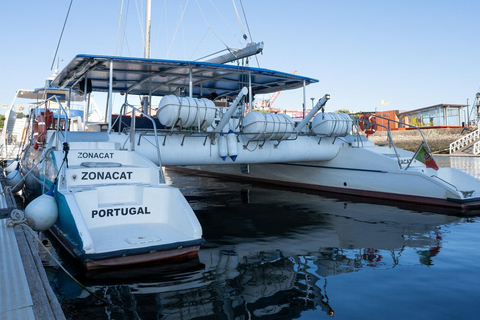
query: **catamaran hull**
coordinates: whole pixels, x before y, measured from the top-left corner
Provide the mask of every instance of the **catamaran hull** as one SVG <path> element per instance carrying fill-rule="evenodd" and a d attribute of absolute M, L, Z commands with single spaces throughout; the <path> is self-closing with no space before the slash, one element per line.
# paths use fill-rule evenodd
<path fill-rule="evenodd" d="M 172 244 L 167 247 L 150 247 L 146 249 L 132 250 L 122 250 L 115 252 L 110 252 L 107 254 L 94 255 L 81 253 L 75 245 L 70 242 L 58 228 L 54 226 L 48 230 L 54 237 L 71 256 L 77 260 L 82 262 L 83 267 L 88 271 L 101 269 L 114 268 L 163 261 L 174 262 L 172 261 L 188 260 L 197 256 L 201 245 L 204 241 L 203 239 L 195 241 L 191 241 Z"/>
<path fill-rule="evenodd" d="M 183 172 L 214 177 L 221 177 L 229 179 L 269 184 L 292 188 L 318 191 L 324 193 L 341 194 L 353 196 L 359 200 L 364 198 L 394 201 L 399 203 L 406 202 L 412 204 L 417 204 L 427 206 L 432 206 L 465 211 L 470 210 L 480 210 L 480 200 L 466 202 L 419 196 L 408 194 L 399 194 L 386 192 L 365 190 L 359 189 L 334 187 L 327 184 L 323 185 L 319 184 L 296 182 L 279 178 L 254 176 L 235 173 L 241 171 L 241 167 L 237 166 L 228 173 L 223 170 L 221 172 L 212 166 L 203 166 L 201 167 L 169 167 L 169 170 L 173 170 Z M 255 165 L 260 170 L 265 169 L 265 165 Z M 423 207 L 416 207 L 419 209 L 428 209 Z M 273 165 L 269 165 L 271 168 Z"/>
<path fill-rule="evenodd" d="M 431 206 L 457 212 L 476 214 L 480 209 L 480 181 L 469 175 L 459 170 L 451 168 L 441 168 L 437 170 L 426 168 L 423 164 L 413 163 L 409 169 L 405 170 L 398 167 L 398 163 L 396 158 L 385 156 L 388 149 L 380 147 L 368 147 L 366 148 L 341 148 L 337 157 L 329 161 L 289 163 L 255 164 L 248 165 L 202 166 L 174 167 L 174 169 L 193 173 L 272 184 L 294 188 L 308 189 L 323 192 L 351 195 L 359 198 L 380 199 L 418 205 L 416 209 L 425 209 Z M 468 197 L 463 195 L 466 191 L 471 193 Z"/>

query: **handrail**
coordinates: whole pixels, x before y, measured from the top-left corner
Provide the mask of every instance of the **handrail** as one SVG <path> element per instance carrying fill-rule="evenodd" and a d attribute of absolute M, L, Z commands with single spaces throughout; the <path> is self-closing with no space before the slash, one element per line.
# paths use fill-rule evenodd
<path fill-rule="evenodd" d="M 450 144 L 449 153 L 451 154 L 465 146 L 475 141 L 476 140 L 480 139 L 480 128 L 458 139 Z"/>
<path fill-rule="evenodd" d="M 58 102 L 59 110 L 62 111 L 65 115 L 66 119 L 65 123 L 64 136 L 67 143 L 68 141 L 68 128 L 69 118 L 68 114 L 66 110 L 62 105 L 57 96 L 58 95 L 53 95 L 53 96 L 47 99 L 46 99 L 41 103 L 37 105 L 34 109 L 33 115 L 36 116 L 37 114 L 37 110 L 43 106 L 47 104 L 48 101 L 52 100 L 56 100 L 57 104 Z M 56 131 L 60 132 L 59 127 L 60 129 L 60 117 L 61 119 L 60 112 L 59 112 L 58 116 L 57 121 Z M 56 149 L 58 149 L 58 146 L 59 138 L 57 133 L 56 138 Z"/>
<path fill-rule="evenodd" d="M 65 130 L 64 138 L 65 136 L 65 142 L 69 143 L 68 142 L 68 131 L 69 117 L 66 111 L 59 100 L 55 94 L 54 96 L 53 96 L 58 104 L 59 107 L 64 114 L 65 112 L 65 127 L 64 132 Z M 60 131 L 59 129 L 60 127 L 60 119 L 61 117 L 59 112 L 57 120 L 57 127 L 56 125 L 57 131 L 61 132 Z M 56 142 L 56 147 L 58 150 L 58 144 L 59 140 L 58 135 L 57 133 Z M 49 99 L 45 100 L 48 101 L 48 100 Z"/>
<path fill-rule="evenodd" d="M 68 130 L 69 118 L 68 114 L 66 110 L 62 105 L 60 101 L 57 96 L 58 95 L 53 95 L 53 96 L 45 100 L 41 103 L 36 106 L 31 112 L 31 116 L 33 116 L 30 121 L 35 121 L 35 117 L 37 114 L 39 108 L 45 105 L 46 107 L 47 102 L 51 100 L 55 100 L 57 102 L 59 111 L 57 120 L 55 140 L 55 150 L 58 150 L 59 142 L 59 133 L 61 133 L 60 128 L 60 120 L 62 111 L 65 115 L 65 126 L 63 136 L 68 144 Z M 66 177 L 66 166 L 62 166 L 62 182 L 64 182 Z"/>
<path fill-rule="evenodd" d="M 478 155 L 480 152 L 480 141 L 478 143 L 477 141 L 474 145 L 473 152 L 474 155 Z"/>
<path fill-rule="evenodd" d="M 376 126 L 379 127 L 378 126 L 382 127 L 386 129 L 388 138 L 394 149 L 397 159 L 400 168 L 402 169 L 402 167 L 400 159 L 392 138 L 391 136 L 390 129 L 390 122 L 398 123 L 399 124 L 413 128 L 419 131 L 420 134 L 422 138 L 424 144 L 427 148 L 427 151 L 432 155 L 432 159 L 433 157 L 432 153 L 427 141 L 420 128 L 416 126 L 399 121 L 387 118 L 374 114 L 371 115 L 375 117 L 375 118 L 379 118 L 382 119 L 387 120 L 388 128 L 385 126 L 375 123 Z M 416 154 L 415 152 L 408 164 L 404 170 L 407 170 L 410 166 L 410 165 L 413 161 Z M 358 118 L 358 121 L 362 121 L 367 123 L 371 123 L 367 120 Z M 370 114 L 372 113 L 361 113 L 364 114 Z"/>
<path fill-rule="evenodd" d="M 436 178 L 445 183 L 451 186 L 458 192 L 460 192 L 460 191 L 456 186 L 449 182 L 439 177 L 437 176 L 439 175 L 433 175 L 430 177 L 435 178 Z"/>
<path fill-rule="evenodd" d="M 63 107 L 56 95 L 53 96 L 58 104 L 59 108 L 65 115 L 65 126 L 64 130 L 65 134 L 64 133 L 65 142 L 68 143 L 68 137 L 69 121 L 69 117 L 66 110 Z M 67 166 L 62 166 L 62 183 L 63 185 L 66 181 L 66 172 Z M 60 129 L 60 120 L 61 116 L 60 111 L 58 114 L 56 130 L 58 132 L 62 132 L 58 129 Z M 56 150 L 58 150 L 59 134 L 57 133 L 56 136 Z M 66 151 L 64 148 L 64 152 L 69 152 L 67 151 Z"/>
<path fill-rule="evenodd" d="M 396 156 L 397 158 L 397 162 L 401 170 L 402 169 L 403 169 L 401 162 L 400 157 L 397 150 L 390 132 L 390 126 L 387 127 L 383 125 L 376 123 L 375 123 L 377 127 L 382 127 L 386 129 L 387 135 L 389 142 L 393 148 Z M 359 123 L 359 121 L 362 121 L 368 124 L 372 124 L 371 122 L 366 119 L 362 119 L 358 118 L 358 122 L 356 123 Z M 356 139 L 359 140 L 361 139 Z"/>
<path fill-rule="evenodd" d="M 152 122 L 154 130 L 155 140 L 157 153 L 158 163 L 161 178 L 162 182 L 165 182 L 165 177 L 163 172 L 162 165 L 160 150 L 160 146 L 158 136 L 156 124 L 153 118 L 149 115 L 145 113 L 137 108 L 126 102 L 124 102 L 120 110 L 119 115 L 117 119 L 120 118 L 119 123 L 119 133 L 121 128 L 121 118 L 126 107 L 129 107 L 134 110 L 132 113 L 132 122 L 130 128 L 130 134 L 131 150 L 133 151 L 135 147 L 135 120 L 136 116 L 135 111 L 141 114 L 147 118 Z M 110 134 L 113 127 L 112 125 L 108 133 Z"/>

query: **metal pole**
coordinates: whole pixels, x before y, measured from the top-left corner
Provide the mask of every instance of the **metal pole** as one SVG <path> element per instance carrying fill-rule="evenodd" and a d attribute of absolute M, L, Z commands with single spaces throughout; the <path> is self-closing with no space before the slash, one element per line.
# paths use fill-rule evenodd
<path fill-rule="evenodd" d="M 469 100 L 467 97 L 467 127 L 469 127 Z"/>
<path fill-rule="evenodd" d="M 330 98 L 330 94 L 327 94 L 319 100 L 315 106 L 309 113 L 306 117 L 305 115 L 304 118 L 298 125 L 297 124 L 296 131 L 300 133 L 308 124 L 310 120 L 320 109 L 324 109 L 324 107 L 327 102 Z M 308 129 L 305 131 L 308 132 Z"/>
<path fill-rule="evenodd" d="M 306 115 L 306 83 L 304 79 L 303 84 L 303 119 L 305 119 Z M 313 108 L 312 109 L 313 111 Z"/>
<path fill-rule="evenodd" d="M 144 58 L 150 58 L 150 44 L 151 24 L 151 0 L 147 0 L 146 3 L 146 10 L 145 15 L 146 13 L 145 20 L 145 39 L 144 54 Z"/>
<path fill-rule="evenodd" d="M 253 108 L 252 105 L 252 89 L 251 76 L 251 72 L 248 73 L 249 81 L 249 94 L 248 92 L 249 96 L 249 111 L 251 112 Z"/>
<path fill-rule="evenodd" d="M 229 108 L 220 121 L 214 130 L 215 133 L 221 133 L 226 124 L 227 124 L 234 113 L 236 111 L 238 104 L 243 97 L 247 94 L 248 94 L 248 89 L 244 86 L 235 99 L 232 103 Z"/>
<path fill-rule="evenodd" d="M 149 89 L 149 97 L 148 99 L 147 112 L 145 112 L 149 115 L 151 115 L 152 111 L 151 109 L 152 99 L 152 86 L 151 81 L 152 81 L 150 78 Z"/>
<path fill-rule="evenodd" d="M 108 132 L 112 131 L 111 130 L 111 125 L 112 111 L 113 105 L 112 107 L 113 101 L 113 60 L 111 60 L 110 63 L 109 83 L 108 97 L 107 110 L 107 118 L 106 120 L 108 124 Z"/>
<path fill-rule="evenodd" d="M 193 98 L 193 86 L 192 73 L 192 69 L 190 66 L 189 71 L 189 97 L 192 98 Z"/>
<path fill-rule="evenodd" d="M 85 129 L 88 116 L 88 105 L 90 97 L 90 94 L 87 93 L 88 85 L 88 81 L 87 77 L 85 77 L 84 94 L 84 105 L 83 112 L 84 110 L 83 119 L 83 125 L 84 129 Z"/>

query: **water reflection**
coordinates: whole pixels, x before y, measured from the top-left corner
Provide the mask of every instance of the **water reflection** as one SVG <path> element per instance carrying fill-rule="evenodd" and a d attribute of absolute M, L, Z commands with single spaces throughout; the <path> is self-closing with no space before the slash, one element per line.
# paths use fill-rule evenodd
<path fill-rule="evenodd" d="M 480 156 L 465 156 L 461 157 L 447 156 L 435 156 L 435 160 L 439 166 L 444 167 L 450 167 L 459 169 L 479 179 L 480 179 Z"/>
<path fill-rule="evenodd" d="M 263 189 L 258 187 L 208 178 L 188 176 L 170 172 L 167 177 L 173 185 L 181 188 L 195 211 L 204 229 L 205 244 L 200 251 L 198 258 L 178 264 L 150 265 L 140 268 L 85 274 L 75 269 L 75 263 L 62 256 L 65 263 L 88 288 L 111 304 L 100 301 L 78 286 L 59 269 L 48 268 L 50 278 L 66 312 L 72 319 L 131 319 L 140 318 L 193 319 L 197 318 L 234 319 L 264 318 L 269 319 L 287 319 L 300 318 L 305 311 L 314 311 L 317 317 L 331 317 L 335 312 L 335 305 L 340 302 L 329 300 L 329 281 L 342 275 L 373 270 L 393 269 L 399 266 L 432 266 L 441 251 L 445 228 L 459 222 L 463 218 L 404 210 L 394 207 L 347 201 L 282 190 Z"/>

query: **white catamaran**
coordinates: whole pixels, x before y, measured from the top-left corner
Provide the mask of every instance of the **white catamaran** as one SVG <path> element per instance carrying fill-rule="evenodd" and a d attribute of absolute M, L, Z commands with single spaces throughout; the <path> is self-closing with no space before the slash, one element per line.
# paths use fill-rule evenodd
<path fill-rule="evenodd" d="M 377 125 L 371 116 L 352 117 L 346 114 L 325 113 L 325 105 L 331 96 L 325 95 L 299 124 L 284 114 L 262 113 L 252 110 L 255 95 L 303 88 L 303 105 L 306 105 L 305 87 L 319 81 L 311 78 L 265 69 L 223 63 L 261 52 L 263 43 L 249 45 L 244 52 L 237 51 L 208 62 L 151 59 L 148 52 L 141 58 L 81 54 L 77 56 L 43 88 L 30 91 L 20 90 L 16 96 L 35 98 L 21 138 L 12 139 L 15 103 L 10 107 L 0 142 L 4 159 L 21 151 L 18 169 L 12 169 L 11 188 L 20 190 L 19 171 L 24 175 L 26 193 L 34 198 L 47 192 L 54 196 L 58 213 L 47 226 L 63 245 L 89 269 L 192 256 L 196 255 L 203 240 L 200 223 L 179 190 L 166 185 L 162 167 L 168 166 L 191 171 L 330 192 L 408 202 L 451 209 L 457 212 L 474 213 L 480 206 L 480 181 L 456 169 L 436 167 L 425 139 L 417 153 L 397 149 L 390 138 L 387 146 L 376 146 L 363 135 L 374 131 Z M 100 114 L 91 98 L 91 92 L 103 92 L 107 95 L 104 115 Z M 119 114 L 114 114 L 114 94 L 123 100 Z M 157 110 L 152 104 L 152 98 L 161 97 Z M 73 107 L 79 100 L 83 103 L 79 108 Z M 131 103 L 135 98 L 141 105 Z"/>
<path fill-rule="evenodd" d="M 330 95 L 325 95 L 298 125 L 288 115 L 254 112 L 247 112 L 255 95 L 299 88 L 318 81 L 314 79 L 265 69 L 201 62 L 79 55 L 53 80 L 53 85 L 74 90 L 80 83 L 94 91 L 118 92 L 124 95 L 123 110 L 129 107 L 129 95 L 163 96 L 156 112 L 156 127 L 143 128 L 136 116 L 113 115 L 106 116 L 110 121 L 107 129 L 108 140 L 135 151 L 158 165 L 169 166 L 187 166 L 191 169 L 234 177 L 325 191 L 396 200 L 466 210 L 478 208 L 480 204 L 480 181 L 456 169 L 436 167 L 426 140 L 416 153 L 398 149 L 390 139 L 388 146 L 376 146 L 366 138 L 362 131 L 371 131 L 375 125 L 369 116 L 354 118 L 348 115 L 323 112 Z M 214 102 L 204 97 L 215 97 Z"/>
<path fill-rule="evenodd" d="M 64 89 L 66 102 L 54 95 L 32 109 L 24 151 L 21 157 L 21 170 L 26 176 L 26 189 L 40 194 L 53 187 L 60 214 L 51 230 L 72 254 L 79 258 L 90 268 L 133 263 L 195 254 L 203 240 L 200 225 L 189 205 L 179 191 L 166 185 L 161 166 L 185 166 L 200 171 L 291 186 L 389 199 L 468 210 L 478 208 L 480 204 L 480 181 L 458 170 L 450 168 L 430 168 L 413 153 L 390 146 L 376 146 L 360 133 L 359 123 L 370 124 L 365 118 L 355 119 L 345 114 L 323 113 L 329 95 L 325 95 L 311 112 L 298 125 L 286 115 L 253 112 L 244 113 L 254 95 L 303 87 L 318 80 L 272 70 L 199 62 L 89 55 L 77 55 L 52 82 L 54 90 Z M 90 92 L 108 91 L 106 118 L 90 120 Z M 139 109 L 128 102 L 131 96 L 142 96 L 145 101 L 154 96 L 163 96 L 154 119 L 149 112 L 150 108 Z M 74 112 L 68 99 L 75 91 L 84 93 L 84 110 Z M 121 93 L 124 100 L 120 114 L 112 115 L 112 97 L 113 93 Z M 428 148 L 422 147 L 428 156 Z M 55 106 L 47 105 L 54 100 Z"/>

